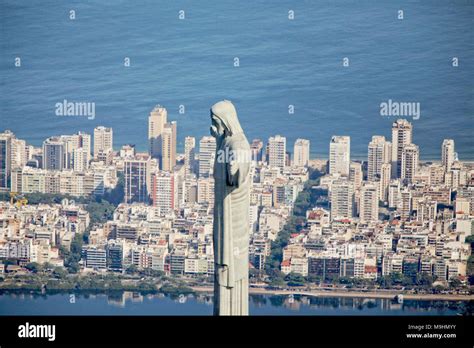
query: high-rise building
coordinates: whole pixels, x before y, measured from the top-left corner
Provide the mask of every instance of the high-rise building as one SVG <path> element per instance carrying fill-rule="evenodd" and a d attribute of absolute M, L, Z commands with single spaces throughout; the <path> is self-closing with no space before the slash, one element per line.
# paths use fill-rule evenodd
<path fill-rule="evenodd" d="M 286 163 L 286 138 L 279 135 L 269 138 L 268 143 L 268 156 L 269 166 L 274 167 L 284 168 Z"/>
<path fill-rule="evenodd" d="M 167 110 L 160 105 L 156 105 L 150 113 L 148 120 L 148 131 L 149 149 L 149 153 L 152 158 L 158 159 L 159 165 L 162 169 L 162 162 L 161 164 L 162 154 L 162 138 L 163 130 L 167 121 Z"/>
<path fill-rule="evenodd" d="M 99 126 L 94 129 L 94 134 L 93 155 L 96 160 L 101 153 L 107 153 L 113 151 L 113 132 L 112 128 L 108 128 L 103 126 Z"/>
<path fill-rule="evenodd" d="M 434 163 L 429 166 L 429 173 L 430 177 L 429 181 L 431 186 L 441 185 L 444 183 L 445 179 L 445 167 L 440 164 L 438 164 Z"/>
<path fill-rule="evenodd" d="M 9 130 L 5 132 L 0 134 L 0 191 L 8 191 L 10 187 L 11 174 L 12 164 L 12 140 L 14 136 Z"/>
<path fill-rule="evenodd" d="M 213 168 L 214 164 L 216 149 L 216 141 L 214 137 L 210 136 L 205 136 L 200 140 L 199 147 L 199 177 L 206 178 L 211 176 L 213 172 Z"/>
<path fill-rule="evenodd" d="M 59 137 L 50 137 L 43 142 L 43 168 L 49 170 L 61 170 L 67 166 L 65 162 L 66 158 L 65 144 L 63 140 Z"/>
<path fill-rule="evenodd" d="M 163 129 L 162 138 L 162 152 L 161 150 L 162 155 L 161 168 L 162 170 L 171 172 L 176 164 L 176 155 L 177 129 L 177 125 L 176 121 L 174 121 L 165 124 Z"/>
<path fill-rule="evenodd" d="M 432 221 L 436 220 L 437 206 L 437 202 L 432 200 L 428 199 L 426 197 L 418 201 L 417 208 L 417 221 L 422 222 Z"/>
<path fill-rule="evenodd" d="M 445 172 L 449 172 L 455 160 L 455 145 L 454 140 L 450 139 L 444 139 L 442 145 L 442 164 L 445 170 Z"/>
<path fill-rule="evenodd" d="M 251 150 L 251 155 L 252 161 L 258 162 L 263 160 L 263 144 L 262 140 L 258 139 L 254 139 L 251 144 L 250 146 Z"/>
<path fill-rule="evenodd" d="M 379 199 L 385 203 L 388 199 L 388 189 L 390 184 L 391 174 L 391 164 L 389 163 L 383 163 L 380 170 L 379 191 Z"/>
<path fill-rule="evenodd" d="M 295 141 L 294 148 L 294 153 L 293 158 L 294 156 L 293 162 L 294 166 L 300 167 L 307 166 L 309 163 L 310 151 L 310 141 L 306 139 L 298 139 Z"/>
<path fill-rule="evenodd" d="M 107 260 L 106 250 L 98 246 L 86 245 L 88 246 L 83 246 L 82 253 L 82 257 L 84 261 L 84 267 L 93 269 L 102 270 L 107 268 L 107 264 L 106 260 Z"/>
<path fill-rule="evenodd" d="M 90 161 L 91 153 L 91 139 L 90 135 L 82 132 L 78 132 L 77 134 L 71 135 L 65 135 L 61 136 L 61 139 L 65 145 L 65 168 L 70 169 L 74 169 L 75 167 L 82 167 L 84 161 L 88 162 L 87 163 L 86 167 Z M 74 155 L 77 149 L 82 149 L 80 156 L 81 163 L 77 166 L 76 165 Z"/>
<path fill-rule="evenodd" d="M 148 197 L 149 195 L 148 190 L 150 179 L 150 167 L 151 165 L 149 156 L 137 156 L 134 158 L 127 158 L 124 162 L 124 173 L 125 185 L 124 189 L 125 193 L 124 198 L 125 203 L 138 202 L 148 202 Z"/>
<path fill-rule="evenodd" d="M 18 139 L 13 136 L 12 138 L 11 145 L 11 168 L 13 169 L 17 168 L 21 168 L 26 165 L 26 164 L 29 159 L 28 147 L 25 140 Z"/>
<path fill-rule="evenodd" d="M 400 215 L 402 221 L 406 221 L 410 219 L 411 214 L 412 210 L 412 194 L 410 190 L 406 188 L 400 192 L 399 208 L 398 206 L 398 208 Z"/>
<path fill-rule="evenodd" d="M 329 158 L 329 174 L 339 174 L 342 176 L 349 176 L 350 160 L 350 136 L 333 136 L 330 141 Z"/>
<path fill-rule="evenodd" d="M 89 169 L 89 162 L 90 154 L 85 148 L 81 147 L 74 150 L 73 155 L 74 160 L 73 163 L 73 167 L 74 171 L 83 172 Z"/>
<path fill-rule="evenodd" d="M 184 162 L 186 169 L 186 173 L 191 173 L 194 171 L 195 153 L 196 141 L 194 137 L 187 136 L 185 139 L 184 150 L 185 154 L 184 158 Z"/>
<path fill-rule="evenodd" d="M 111 239 L 113 240 L 109 240 L 106 246 L 107 255 L 106 260 L 107 258 L 107 268 L 112 271 L 123 271 L 123 241 L 118 241 Z"/>
<path fill-rule="evenodd" d="M 391 180 L 388 189 L 388 196 L 389 208 L 397 208 L 400 204 L 401 188 L 401 184 L 399 180 L 395 180 Z"/>
<path fill-rule="evenodd" d="M 360 200 L 360 220 L 363 222 L 374 222 L 378 221 L 379 207 L 379 198 L 378 187 L 376 183 L 364 183 L 361 189 Z"/>
<path fill-rule="evenodd" d="M 151 177 L 151 188 L 150 195 L 152 202 L 153 206 L 158 207 L 161 215 L 166 215 L 170 213 L 175 209 L 177 201 L 177 187 L 176 183 L 175 174 L 170 172 L 162 171 L 155 171 Z"/>
<path fill-rule="evenodd" d="M 349 218 L 353 218 L 354 204 L 354 188 L 352 182 L 345 178 L 341 178 L 334 181 L 332 185 L 330 194 L 331 196 L 330 200 L 331 204 L 331 219 Z"/>
<path fill-rule="evenodd" d="M 391 157 L 391 143 L 386 141 L 385 136 L 373 136 L 371 141 L 368 146 L 368 156 L 367 179 L 369 181 L 379 181 L 381 174 L 381 169 L 382 165 L 386 163 L 390 163 Z"/>
<path fill-rule="evenodd" d="M 419 157 L 419 147 L 414 144 L 407 144 L 403 149 L 402 156 L 402 160 L 401 164 L 402 164 L 401 178 L 409 183 L 411 183 L 418 169 Z"/>
<path fill-rule="evenodd" d="M 361 186 L 363 178 L 362 166 L 360 162 L 352 162 L 350 163 L 349 174 L 349 180 L 353 183 L 355 191 L 356 190 L 358 190 Z"/>
<path fill-rule="evenodd" d="M 400 119 L 393 123 L 392 128 L 392 154 L 391 158 L 392 164 L 392 178 L 400 178 L 402 170 L 401 166 L 402 162 L 402 155 L 404 147 L 412 143 L 412 124 L 404 119 Z"/>
<path fill-rule="evenodd" d="M 205 204 L 206 203 L 210 205 L 208 206 L 213 206 L 214 204 L 214 180 L 211 178 L 199 178 L 197 184 L 197 203 L 201 204 Z"/>

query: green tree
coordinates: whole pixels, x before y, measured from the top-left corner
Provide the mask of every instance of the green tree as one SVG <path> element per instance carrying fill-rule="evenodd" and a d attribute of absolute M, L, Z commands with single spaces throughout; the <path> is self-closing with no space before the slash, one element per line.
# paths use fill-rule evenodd
<path fill-rule="evenodd" d="M 30 272 L 37 273 L 42 270 L 42 269 L 41 265 L 35 262 L 31 262 L 33 263 L 29 263 L 25 266 L 26 270 L 27 268 Z"/>
<path fill-rule="evenodd" d="M 112 219 L 115 208 L 114 205 L 105 200 L 100 199 L 97 201 L 88 203 L 86 206 L 86 209 L 89 213 L 90 217 L 90 221 L 92 225 L 99 223 L 104 223 L 107 221 Z"/>
<path fill-rule="evenodd" d="M 289 286 L 302 286 L 305 284 L 305 280 L 303 276 L 301 274 L 292 272 L 285 277 L 285 279 L 288 283 Z"/>
<path fill-rule="evenodd" d="M 132 264 L 126 269 L 126 273 L 130 274 L 134 274 L 137 273 L 138 269 L 134 264 Z"/>
<path fill-rule="evenodd" d="M 466 272 L 468 279 L 468 281 L 470 285 L 474 285 L 474 255 L 471 254 L 468 259 L 467 262 L 467 267 Z"/>
<path fill-rule="evenodd" d="M 124 178 L 124 174 L 120 172 L 118 175 L 118 181 L 116 187 L 112 190 L 110 191 L 106 191 L 103 197 L 103 199 L 107 201 L 116 206 L 124 201 L 124 185 L 125 183 Z"/>
<path fill-rule="evenodd" d="M 456 277 L 455 277 L 451 279 L 449 283 L 450 287 L 454 289 L 458 288 L 462 286 L 462 283 L 460 279 Z"/>
<path fill-rule="evenodd" d="M 287 246 L 292 233 L 299 232 L 304 228 L 306 221 L 306 214 L 307 210 L 314 206 L 320 197 L 321 192 L 313 189 L 313 187 L 319 184 L 319 178 L 324 174 L 314 169 L 310 168 L 309 175 L 310 179 L 305 183 L 303 191 L 299 193 L 294 205 L 293 213 L 275 239 L 271 244 L 271 250 L 270 255 L 267 259 L 265 267 L 265 270 L 268 275 L 275 269 L 280 269 L 283 253 L 283 248 Z"/>
<path fill-rule="evenodd" d="M 62 267 L 57 267 L 53 269 L 53 274 L 56 278 L 63 279 L 67 277 L 67 271 Z"/>
<path fill-rule="evenodd" d="M 424 272 L 420 273 L 419 272 L 416 276 L 416 280 L 415 281 L 416 285 L 420 286 L 424 288 L 431 288 L 433 283 L 435 279 L 431 275 Z"/>

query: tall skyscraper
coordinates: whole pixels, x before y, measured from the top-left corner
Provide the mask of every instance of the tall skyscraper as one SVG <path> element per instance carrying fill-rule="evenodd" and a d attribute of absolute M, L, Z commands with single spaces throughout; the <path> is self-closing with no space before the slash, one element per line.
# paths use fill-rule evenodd
<path fill-rule="evenodd" d="M 293 162 L 294 166 L 300 167 L 307 166 L 309 163 L 310 151 L 310 141 L 306 139 L 298 139 L 295 141 L 294 148 L 294 157 Z"/>
<path fill-rule="evenodd" d="M 373 136 L 371 141 L 368 146 L 368 161 L 367 176 L 367 180 L 372 182 L 374 181 L 378 181 L 381 175 L 381 170 L 382 164 L 390 163 L 391 159 L 391 143 L 386 141 L 385 136 Z"/>
<path fill-rule="evenodd" d="M 455 145 L 454 140 L 450 139 L 444 139 L 442 145 L 442 164 L 445 170 L 445 172 L 449 172 L 455 160 Z"/>
<path fill-rule="evenodd" d="M 66 167 L 66 157 L 65 144 L 63 140 L 59 137 L 50 137 L 43 142 L 43 169 L 52 170 L 61 170 Z"/>
<path fill-rule="evenodd" d="M 350 160 L 350 136 L 333 136 L 330 141 L 329 158 L 329 173 L 334 174 L 338 173 L 342 176 L 349 176 Z"/>
<path fill-rule="evenodd" d="M 215 157 L 216 147 L 216 141 L 214 137 L 210 136 L 205 136 L 200 140 L 199 147 L 199 177 L 206 178 L 212 176 Z"/>
<path fill-rule="evenodd" d="M 378 187 L 376 183 L 367 183 L 367 182 L 362 185 L 360 197 L 360 220 L 363 222 L 374 222 L 378 221 L 379 207 L 379 198 Z"/>
<path fill-rule="evenodd" d="M 379 199 L 385 203 L 388 199 L 388 189 L 390 184 L 391 174 L 391 164 L 389 163 L 383 163 L 381 167 L 380 173 L 379 188 Z"/>
<path fill-rule="evenodd" d="M 404 147 L 412 143 L 412 124 L 404 119 L 400 119 L 393 123 L 392 128 L 392 154 L 391 158 L 392 164 L 392 178 L 400 178 L 402 169 L 401 167 L 402 159 L 402 155 Z"/>
<path fill-rule="evenodd" d="M 162 138 L 162 154 L 161 169 L 165 171 L 171 172 L 176 164 L 177 127 L 176 121 L 174 121 L 165 124 L 163 129 Z"/>
<path fill-rule="evenodd" d="M 0 134 L 0 191 L 8 191 L 10 187 L 12 158 L 11 156 L 12 150 L 12 140 L 14 136 L 9 130 L 5 132 Z"/>
<path fill-rule="evenodd" d="M 125 203 L 138 202 L 148 202 L 149 193 L 148 192 L 150 180 L 150 170 L 151 164 L 148 156 L 137 156 L 134 158 L 127 158 L 124 162 L 124 173 L 125 185 L 124 189 L 125 193 L 124 198 Z"/>
<path fill-rule="evenodd" d="M 334 181 L 331 187 L 330 197 L 331 207 L 331 219 L 352 218 L 354 209 L 354 188 L 353 183 L 346 178 L 341 178 Z"/>
<path fill-rule="evenodd" d="M 414 144 L 407 144 L 403 149 L 402 155 L 402 159 L 401 179 L 403 179 L 410 183 L 412 182 L 415 175 L 418 169 L 419 157 L 419 147 Z"/>
<path fill-rule="evenodd" d="M 152 158 L 158 159 L 159 165 L 162 169 L 162 136 L 165 125 L 167 122 L 167 110 L 160 105 L 156 105 L 149 115 L 148 122 L 148 131 L 149 149 L 149 153 Z"/>
<path fill-rule="evenodd" d="M 102 127 L 104 126 L 99 126 L 94 129 L 94 133 L 93 155 L 96 160 L 101 154 L 105 154 L 109 152 L 109 151 L 113 151 L 113 132 L 112 128 Z"/>
<path fill-rule="evenodd" d="M 184 150 L 185 154 L 184 163 L 186 168 L 186 172 L 191 174 L 194 170 L 195 153 L 196 141 L 194 137 L 187 136 L 185 139 Z"/>
<path fill-rule="evenodd" d="M 268 155 L 269 166 L 273 167 L 277 167 L 284 168 L 286 160 L 286 138 L 279 135 L 269 138 L 268 143 L 268 151 L 269 157 Z"/>

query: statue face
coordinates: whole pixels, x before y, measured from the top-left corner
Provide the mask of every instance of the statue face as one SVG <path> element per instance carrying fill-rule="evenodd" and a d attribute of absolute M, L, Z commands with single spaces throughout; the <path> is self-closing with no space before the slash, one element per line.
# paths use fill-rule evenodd
<path fill-rule="evenodd" d="M 210 131 L 211 135 L 217 138 L 217 137 L 221 137 L 224 135 L 225 129 L 225 128 L 221 120 L 217 117 L 211 113 L 211 120 L 212 126 L 211 124 Z"/>

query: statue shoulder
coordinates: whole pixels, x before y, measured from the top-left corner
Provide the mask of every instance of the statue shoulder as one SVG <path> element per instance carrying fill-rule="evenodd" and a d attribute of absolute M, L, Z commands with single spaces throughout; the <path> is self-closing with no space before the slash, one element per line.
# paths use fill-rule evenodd
<path fill-rule="evenodd" d="M 242 133 L 229 137 L 229 145 L 230 145 L 235 148 L 245 149 L 249 149 L 250 151 L 250 146 L 248 141 L 244 134 Z"/>

